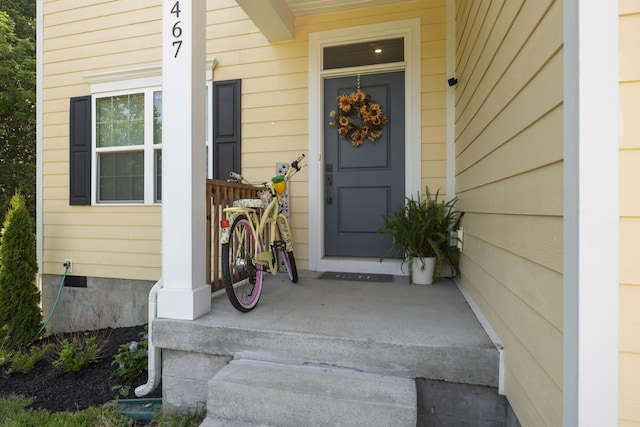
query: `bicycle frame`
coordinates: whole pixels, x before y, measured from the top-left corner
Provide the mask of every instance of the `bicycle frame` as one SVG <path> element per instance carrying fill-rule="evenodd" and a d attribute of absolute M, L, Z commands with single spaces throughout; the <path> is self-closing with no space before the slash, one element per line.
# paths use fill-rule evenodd
<path fill-rule="evenodd" d="M 279 212 L 279 205 L 277 197 L 272 197 L 272 199 L 264 210 L 259 219 L 256 208 L 242 207 L 230 207 L 222 210 L 228 214 L 230 224 L 239 214 L 245 214 L 249 220 L 252 230 L 257 237 L 255 244 L 257 255 L 254 263 L 268 266 L 268 269 L 273 276 L 278 272 L 278 264 L 274 253 L 271 247 L 275 239 L 277 228 L 278 227 L 285 243 L 287 251 L 293 251 L 293 244 L 289 227 L 288 222 L 285 216 Z M 265 232 L 268 226 L 268 241 L 265 241 Z M 228 242 L 228 239 L 220 239 L 223 244 Z M 265 250 L 260 250 L 262 246 Z"/>
<path fill-rule="evenodd" d="M 239 175 L 232 173 L 233 177 L 240 181 L 269 192 L 271 199 L 263 210 L 262 215 L 258 217 L 257 209 L 259 208 L 258 203 L 262 204 L 262 199 L 246 199 L 249 206 L 235 206 L 222 209 L 227 214 L 228 228 L 232 225 L 236 217 L 242 214 L 247 216 L 251 229 L 256 237 L 255 246 L 256 257 L 254 264 L 266 265 L 273 276 L 278 272 L 278 263 L 277 254 L 273 247 L 279 229 L 281 237 L 285 244 L 287 252 L 293 252 L 293 243 L 287 218 L 280 211 L 278 196 L 270 181 L 258 186 Z M 294 162 L 285 175 L 284 179 L 287 183 L 291 177 L 300 170 L 298 164 L 304 156 L 303 154 Z M 228 232 L 221 234 L 221 244 L 229 243 L 230 236 Z M 268 231 L 268 235 L 264 232 Z"/>

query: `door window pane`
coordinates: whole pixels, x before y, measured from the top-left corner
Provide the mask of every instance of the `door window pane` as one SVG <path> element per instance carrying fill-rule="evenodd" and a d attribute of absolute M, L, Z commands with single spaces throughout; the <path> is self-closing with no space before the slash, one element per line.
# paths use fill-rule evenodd
<path fill-rule="evenodd" d="M 380 64 L 399 62 L 404 62 L 404 38 L 398 38 L 396 39 L 379 40 L 343 45 L 326 47 L 323 51 L 323 69 L 326 70 Z"/>

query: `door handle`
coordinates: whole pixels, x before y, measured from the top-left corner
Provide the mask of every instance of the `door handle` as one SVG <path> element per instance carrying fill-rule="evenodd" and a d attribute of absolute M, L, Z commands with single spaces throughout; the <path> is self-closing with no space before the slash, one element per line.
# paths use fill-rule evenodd
<path fill-rule="evenodd" d="M 332 203 L 332 192 L 333 180 L 332 171 L 333 169 L 331 164 L 327 164 L 325 167 L 325 185 L 326 203 L 329 205 L 333 204 Z"/>

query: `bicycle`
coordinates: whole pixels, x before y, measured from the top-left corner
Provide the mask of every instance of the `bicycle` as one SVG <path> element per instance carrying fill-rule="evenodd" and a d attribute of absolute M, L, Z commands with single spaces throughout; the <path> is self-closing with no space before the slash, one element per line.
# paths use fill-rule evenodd
<path fill-rule="evenodd" d="M 222 272 L 226 293 L 231 303 L 238 311 L 245 312 L 252 310 L 257 304 L 261 294 L 264 277 L 264 273 L 269 272 L 274 276 L 278 271 L 278 255 L 281 255 L 290 280 L 295 284 L 299 279 L 293 251 L 293 243 L 288 220 L 281 210 L 281 200 L 284 196 L 288 180 L 302 168 L 301 162 L 305 156 L 303 154 L 293 161 L 284 175 L 276 176 L 270 181 L 257 184 L 251 182 L 235 172 L 230 173 L 232 180 L 254 186 L 259 191 L 260 199 L 241 199 L 233 202 L 233 206 L 222 210 L 228 215 L 220 223 L 222 250 Z"/>

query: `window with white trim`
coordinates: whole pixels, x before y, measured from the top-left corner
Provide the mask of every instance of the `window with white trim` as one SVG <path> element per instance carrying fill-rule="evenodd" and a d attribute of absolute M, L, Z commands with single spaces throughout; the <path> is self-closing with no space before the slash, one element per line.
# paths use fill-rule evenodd
<path fill-rule="evenodd" d="M 90 86 L 89 94 L 70 98 L 69 109 L 69 205 L 82 206 L 100 204 L 160 204 L 162 197 L 162 120 L 161 65 L 94 72 L 83 76 Z M 213 110 L 209 104 L 214 99 L 212 77 L 217 60 L 212 58 L 206 61 L 206 149 L 207 177 L 212 177 L 216 169 L 213 161 L 215 144 L 211 117 Z M 217 114 L 227 122 L 231 116 L 235 127 L 239 129 L 239 98 L 229 108 L 227 98 L 220 98 L 219 109 L 234 108 L 238 110 L 235 115 Z M 239 157 L 239 130 L 231 138 L 236 147 L 225 151 Z M 230 162 L 221 159 L 224 155 L 219 155 L 218 163 L 225 165 Z M 225 133 L 222 143 L 228 144 L 230 136 Z M 236 89 L 239 97 L 239 79 Z"/>
<path fill-rule="evenodd" d="M 159 87 L 94 95 L 93 118 L 94 165 L 93 184 L 95 198 L 94 202 L 99 204 L 114 203 L 141 204 L 153 204 L 160 203 L 162 199 L 162 93 Z M 211 177 L 210 125 L 208 102 L 212 85 L 208 83 L 206 90 L 206 149 L 207 175 Z"/>
<path fill-rule="evenodd" d="M 160 171 L 156 167 L 156 159 L 161 156 L 161 93 L 159 88 L 149 88 L 142 90 L 132 91 L 94 96 L 94 145 L 95 149 L 94 164 L 95 203 L 155 203 L 161 200 L 161 189 L 157 184 L 160 180 Z"/>

